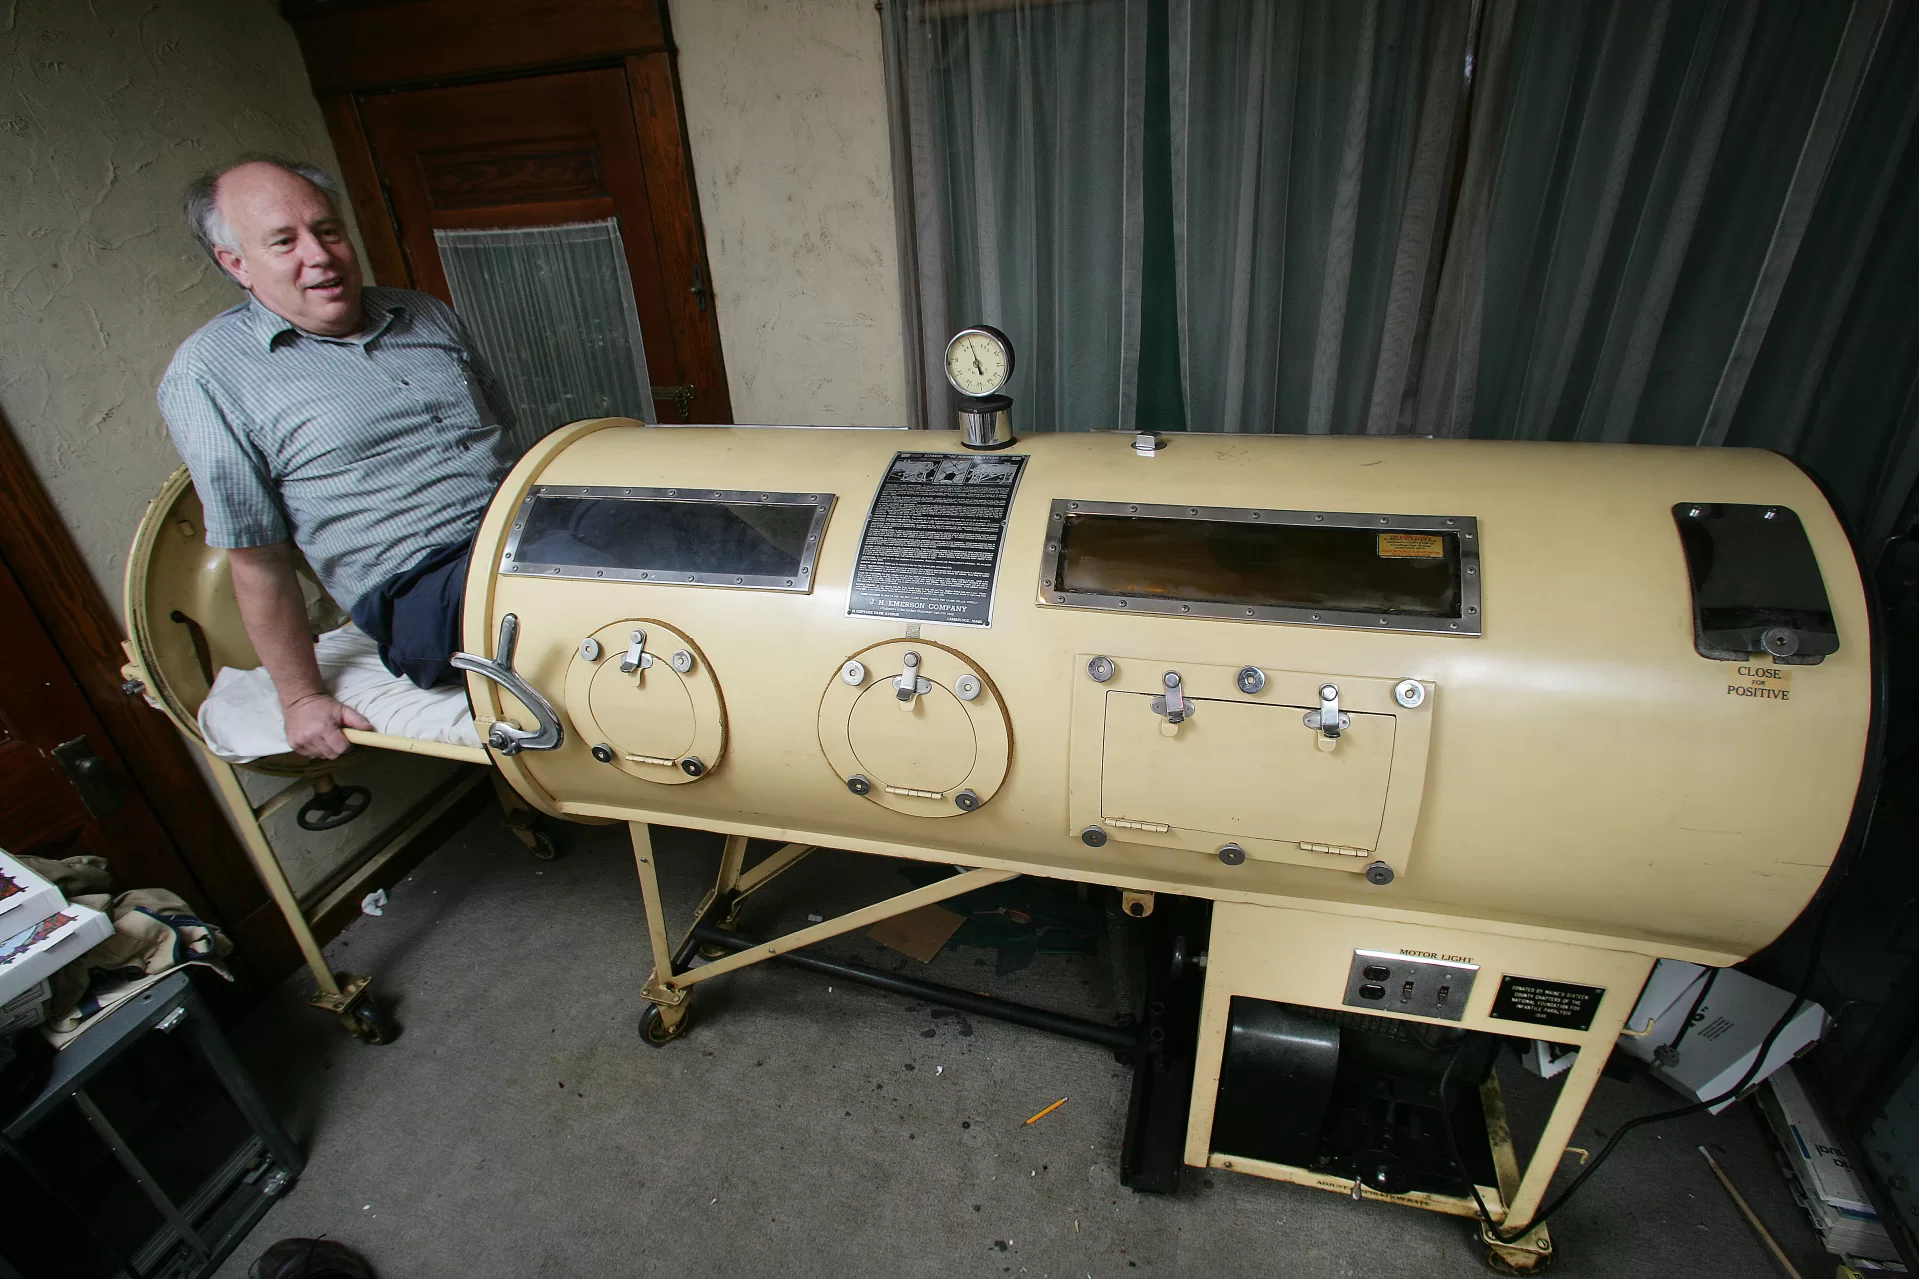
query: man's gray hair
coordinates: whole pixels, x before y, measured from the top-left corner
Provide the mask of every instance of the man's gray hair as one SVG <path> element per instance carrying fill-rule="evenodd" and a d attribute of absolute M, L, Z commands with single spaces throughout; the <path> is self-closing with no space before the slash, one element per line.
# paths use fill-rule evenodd
<path fill-rule="evenodd" d="M 269 153 L 250 153 L 221 168 L 203 173 L 189 183 L 185 192 L 185 213 L 191 233 L 217 267 L 221 265 L 214 249 L 221 248 L 237 253 L 240 247 L 228 221 L 220 211 L 217 200 L 217 188 L 221 179 L 236 168 L 252 163 L 268 163 L 307 180 L 327 195 L 338 209 L 340 191 L 332 177 L 318 166 Z"/>

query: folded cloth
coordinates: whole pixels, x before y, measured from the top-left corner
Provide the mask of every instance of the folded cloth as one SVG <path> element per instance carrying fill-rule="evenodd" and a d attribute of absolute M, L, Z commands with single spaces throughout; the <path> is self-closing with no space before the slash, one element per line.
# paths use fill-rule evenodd
<path fill-rule="evenodd" d="M 463 685 L 426 689 L 388 671 L 379 658 L 376 642 L 351 623 L 319 637 L 314 650 L 323 680 L 333 697 L 365 716 L 378 732 L 411 739 L 470 746 L 480 745 Z M 202 735 L 213 753 L 233 764 L 290 752 L 278 696 L 265 667 L 248 670 L 221 668 L 197 716 Z"/>
<path fill-rule="evenodd" d="M 72 901 L 109 915 L 115 933 L 52 975 L 48 1025 L 55 1033 L 76 1030 L 84 1020 L 117 1004 L 151 979 L 188 964 L 205 965 L 231 982 L 232 978 L 221 959 L 232 952 L 232 942 L 217 928 L 197 918 L 184 900 L 165 889 L 138 889 L 111 896 L 104 894 L 75 897 Z"/>
<path fill-rule="evenodd" d="M 53 884 L 70 901 L 81 895 L 107 892 L 111 885 L 111 872 L 106 858 L 95 855 L 80 854 L 58 860 L 19 854 L 17 858 L 25 867 Z"/>

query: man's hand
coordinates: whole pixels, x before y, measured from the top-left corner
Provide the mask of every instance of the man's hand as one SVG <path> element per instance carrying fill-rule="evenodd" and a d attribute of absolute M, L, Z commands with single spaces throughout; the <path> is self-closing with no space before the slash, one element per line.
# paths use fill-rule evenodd
<path fill-rule="evenodd" d="M 336 701 L 326 689 L 316 660 L 307 621 L 305 601 L 294 572 L 292 548 L 286 542 L 228 551 L 236 598 L 245 628 L 280 697 L 288 742 L 298 754 L 318 759 L 336 759 L 351 748 L 340 728 L 374 729 L 362 715 Z"/>
<path fill-rule="evenodd" d="M 351 744 L 340 730 L 346 728 L 373 731 L 373 725 L 358 712 L 325 694 L 313 693 L 297 700 L 284 709 L 285 730 L 289 744 L 301 755 L 322 760 L 338 758 L 352 748 Z"/>

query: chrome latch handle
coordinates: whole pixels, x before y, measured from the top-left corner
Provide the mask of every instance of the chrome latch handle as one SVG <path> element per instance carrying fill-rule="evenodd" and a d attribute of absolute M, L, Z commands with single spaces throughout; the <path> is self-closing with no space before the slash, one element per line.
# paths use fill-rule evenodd
<path fill-rule="evenodd" d="M 897 700 L 909 710 L 915 698 L 930 693 L 932 686 L 930 681 L 920 675 L 921 659 L 917 651 L 907 651 L 902 658 L 903 671 L 893 682 Z"/>
<path fill-rule="evenodd" d="M 516 614 L 508 613 L 502 618 L 496 659 L 491 660 L 461 651 L 450 656 L 454 668 L 480 675 L 497 683 L 525 706 L 534 716 L 538 728 L 528 731 L 509 721 L 496 720 L 488 730 L 488 745 L 500 755 L 512 756 L 523 750 L 556 750 L 565 739 L 560 717 L 549 701 L 512 668 L 519 625 Z"/>
<path fill-rule="evenodd" d="M 1176 727 L 1181 724 L 1197 710 L 1192 700 L 1184 696 L 1182 678 L 1177 671 L 1166 671 L 1161 679 L 1166 693 L 1152 699 L 1150 705 L 1151 710 L 1165 719 L 1167 725 Z"/>
<path fill-rule="evenodd" d="M 643 629 L 634 629 L 631 633 L 629 646 L 618 667 L 622 673 L 629 674 L 651 668 L 654 663 L 653 655 L 645 651 L 646 633 Z"/>
<path fill-rule="evenodd" d="M 1328 683 L 1319 687 L 1320 709 L 1307 712 L 1302 719 L 1306 727 L 1319 733 L 1326 739 L 1337 740 L 1342 732 L 1351 726 L 1351 715 L 1341 711 L 1339 704 L 1339 690 L 1336 685 Z"/>

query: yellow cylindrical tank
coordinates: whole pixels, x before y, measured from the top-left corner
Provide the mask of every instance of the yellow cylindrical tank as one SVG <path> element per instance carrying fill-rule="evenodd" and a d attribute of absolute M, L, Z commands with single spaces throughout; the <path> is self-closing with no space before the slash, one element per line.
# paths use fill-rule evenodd
<path fill-rule="evenodd" d="M 464 617 L 468 650 L 492 657 L 505 615 L 518 619 L 513 667 L 560 712 L 562 744 L 500 757 L 511 784 L 549 813 L 660 822 L 1233 901 L 1476 927 L 1721 964 L 1751 954 L 1792 921 L 1828 872 L 1853 809 L 1866 753 L 1873 658 L 1861 577 L 1843 528 L 1818 488 L 1789 461 L 1765 451 L 1360 437 L 1045 435 L 994 453 L 967 453 L 955 434 L 868 429 L 657 428 L 606 419 L 555 432 L 501 486 L 476 543 Z M 529 709 L 477 674 L 470 685 L 478 718 L 530 726 Z"/>

